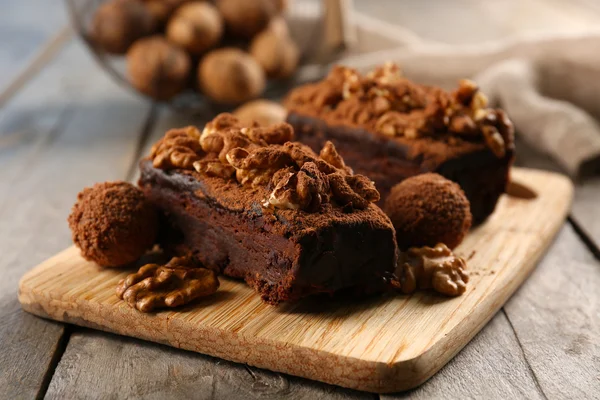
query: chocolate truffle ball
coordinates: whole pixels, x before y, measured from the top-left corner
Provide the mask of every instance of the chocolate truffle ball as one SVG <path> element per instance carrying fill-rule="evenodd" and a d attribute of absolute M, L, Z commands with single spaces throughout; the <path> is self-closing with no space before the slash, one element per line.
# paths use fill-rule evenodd
<path fill-rule="evenodd" d="M 401 249 L 418 246 L 428 246 L 432 247 L 441 242 L 445 244 L 452 249 L 460 244 L 470 228 L 472 220 L 469 202 L 459 185 L 435 173 L 426 173 L 405 180 L 393 187 L 385 202 L 384 210 L 390 218 L 396 230 L 398 244 Z"/>
<path fill-rule="evenodd" d="M 155 27 L 154 19 L 149 11 L 141 2 L 132 0 L 112 0 L 101 5 L 95 13 L 91 25 L 90 37 L 95 44 L 107 52 L 117 54 L 124 54 L 132 44 L 136 40 L 152 33 Z"/>
<path fill-rule="evenodd" d="M 167 100 L 179 93 L 188 85 L 191 72 L 191 63 L 189 55 L 180 48 L 170 43 L 161 36 L 153 36 L 148 38 L 141 39 L 133 44 L 127 54 L 127 69 L 130 82 L 139 91 L 159 100 Z"/>
<path fill-rule="evenodd" d="M 156 209 L 148 202 L 141 191 L 136 187 L 123 181 L 99 183 L 90 188 L 86 188 L 80 193 L 69 217 L 68 221 L 72 234 L 73 241 L 80 250 L 84 258 L 106 267 L 113 267 L 125 265 L 135 261 L 143 255 L 155 242 L 158 231 L 158 217 Z"/>
<path fill-rule="evenodd" d="M 272 0 L 218 0 L 216 4 L 225 22 L 228 32 L 235 36 L 248 39 L 252 38 L 254 35 L 266 28 L 269 22 L 278 12 L 276 2 Z"/>
<path fill-rule="evenodd" d="M 274 29 L 266 29 L 255 37 L 252 41 L 250 48 L 250 53 L 258 62 L 265 71 L 268 77 L 275 78 L 285 78 L 289 77 L 295 72 L 299 59 L 299 51 L 296 45 L 293 41 L 287 34 L 283 34 L 279 31 Z"/>
<path fill-rule="evenodd" d="M 268 100 L 260 99 L 246 103 L 238 108 L 232 114 L 239 119 L 242 124 L 250 126 L 254 120 L 261 126 L 267 126 L 279 123 L 285 122 L 287 114 L 286 109 L 281 104 Z"/>
<path fill-rule="evenodd" d="M 220 41 L 223 31 L 223 25 L 221 17 L 216 8 L 211 3 L 197 2 L 194 2 L 185 4 L 177 9 L 169 21 L 167 26 L 166 33 L 168 39 L 173 43 L 178 45 L 193 55 L 199 55 L 215 45 Z"/>
<path fill-rule="evenodd" d="M 201 91 L 218 103 L 229 104 L 241 103 L 256 97 L 262 93 L 266 85 L 264 72 L 258 63 L 248 54 L 241 50 L 234 48 L 222 48 L 208 53 L 201 61 L 198 70 L 198 79 Z"/>

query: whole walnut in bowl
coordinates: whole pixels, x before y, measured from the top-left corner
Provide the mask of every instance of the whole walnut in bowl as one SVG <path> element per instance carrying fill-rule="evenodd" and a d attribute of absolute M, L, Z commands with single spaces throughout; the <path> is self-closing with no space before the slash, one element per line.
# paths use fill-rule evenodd
<path fill-rule="evenodd" d="M 133 0 L 111 0 L 101 5 L 94 15 L 89 33 L 91 41 L 97 46 L 109 53 L 118 54 L 124 54 L 135 40 L 151 34 L 155 28 L 155 21 L 151 13 L 141 2 Z"/>
<path fill-rule="evenodd" d="M 253 122 L 257 122 L 260 126 L 267 126 L 285 122 L 287 114 L 287 110 L 279 103 L 263 99 L 258 99 L 246 103 L 234 110 L 233 115 L 239 119 L 244 124 L 250 126 Z"/>
<path fill-rule="evenodd" d="M 243 102 L 259 96 L 263 91 L 266 85 L 264 72 L 258 63 L 248 53 L 236 48 L 224 48 L 210 51 L 201 61 L 198 70 L 198 79 L 201 91 L 217 103 L 234 104 Z"/>
<path fill-rule="evenodd" d="M 119 84 L 128 86 L 144 96 L 161 101 L 177 110 L 194 114 L 234 107 L 264 94 L 270 97 L 279 97 L 289 90 L 293 80 L 277 81 L 277 79 L 290 77 L 298 68 L 300 50 L 291 37 L 302 38 L 300 26 L 295 23 L 304 23 L 305 17 L 294 17 L 293 9 L 288 13 L 288 0 L 96 0 L 92 1 L 64 0 L 72 17 L 73 26 L 94 54 L 97 61 Z"/>
<path fill-rule="evenodd" d="M 191 63 L 189 55 L 178 47 L 170 43 L 163 37 L 157 35 L 142 39 L 134 43 L 127 54 L 127 68 L 130 82 L 139 91 L 159 100 L 167 100 L 179 93 L 188 85 L 191 71 Z"/>
<path fill-rule="evenodd" d="M 292 76 L 296 69 L 298 64 L 300 54 L 296 45 L 290 37 L 279 29 L 267 29 L 260 33 L 252 40 L 250 48 L 250 53 L 264 69 L 268 77 L 273 78 L 286 78 Z"/>
<path fill-rule="evenodd" d="M 278 12 L 278 6 L 276 1 L 272 0 L 217 0 L 216 4 L 224 20 L 228 31 L 235 36 L 248 39 L 251 38 L 259 32 L 266 28 L 270 21 Z"/>
<path fill-rule="evenodd" d="M 177 7 L 190 0 L 143 0 L 144 3 L 153 17 L 158 26 L 164 26 L 167 21 Z"/>
<path fill-rule="evenodd" d="M 168 22 L 166 30 L 166 37 L 173 43 L 178 45 L 193 55 L 199 55 L 217 44 L 221 39 L 223 32 L 223 24 L 221 16 L 215 7 L 211 4 L 207 2 L 191 2 L 179 7 Z"/>

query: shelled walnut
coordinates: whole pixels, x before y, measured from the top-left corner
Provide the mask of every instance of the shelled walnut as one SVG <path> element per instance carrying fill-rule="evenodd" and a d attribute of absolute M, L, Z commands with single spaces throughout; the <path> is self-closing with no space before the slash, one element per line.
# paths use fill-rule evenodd
<path fill-rule="evenodd" d="M 153 162 L 154 168 L 169 169 L 175 168 L 186 169 L 192 169 L 195 162 L 199 160 L 202 149 L 200 143 L 200 132 L 194 126 L 170 130 L 152 147 L 150 156 Z"/>
<path fill-rule="evenodd" d="M 142 312 L 150 312 L 157 308 L 176 307 L 189 303 L 198 298 L 207 296 L 216 292 L 219 286 L 219 282 L 215 272 L 205 268 L 200 268 L 188 257 L 178 257 L 171 259 L 166 265 L 148 264 L 140 268 L 138 272 L 130 275 L 120 281 L 116 289 L 117 296 L 130 306 Z"/>
<path fill-rule="evenodd" d="M 462 295 L 466 290 L 466 285 L 469 280 L 465 261 L 460 257 L 455 256 L 446 245 L 440 243 L 433 247 L 410 248 L 407 252 L 401 252 L 398 261 L 396 272 L 398 280 L 393 282 L 402 293 L 407 294 L 413 293 L 418 290 L 432 289 L 440 293 L 450 296 Z"/>

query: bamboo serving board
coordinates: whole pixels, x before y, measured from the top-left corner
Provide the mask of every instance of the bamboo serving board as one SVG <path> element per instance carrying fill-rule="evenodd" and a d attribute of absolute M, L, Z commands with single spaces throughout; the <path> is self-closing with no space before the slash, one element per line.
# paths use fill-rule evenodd
<path fill-rule="evenodd" d="M 263 304 L 250 288 L 238 281 L 222 278 L 220 290 L 214 295 L 177 311 L 143 314 L 129 307 L 115 296 L 116 283 L 132 271 L 104 269 L 82 259 L 74 246 L 64 250 L 27 273 L 20 282 L 19 299 L 24 309 L 39 316 L 161 343 L 259 367 L 356 389 L 379 393 L 400 391 L 418 386 L 434 374 L 471 340 L 528 276 L 562 224 L 570 206 L 573 190 L 570 181 L 561 175 L 540 171 L 514 168 L 513 181 L 535 191 L 538 197 L 532 199 L 503 195 L 496 211 L 486 223 L 473 230 L 457 250 L 467 261 L 471 277 L 466 294 L 455 298 L 448 298 L 428 292 L 411 295 L 382 296 L 360 300 L 311 298 L 298 303 L 276 307 Z"/>

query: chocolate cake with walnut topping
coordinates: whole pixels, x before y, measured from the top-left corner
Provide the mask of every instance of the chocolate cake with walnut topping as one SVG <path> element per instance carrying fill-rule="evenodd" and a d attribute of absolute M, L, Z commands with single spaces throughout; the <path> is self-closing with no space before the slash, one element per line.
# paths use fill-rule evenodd
<path fill-rule="evenodd" d="M 206 126 L 201 134 L 195 127 L 171 130 L 155 145 L 149 158 L 141 162 L 140 186 L 146 195 L 163 213 L 167 223 L 162 240 L 164 246 L 178 254 L 192 254 L 207 267 L 231 277 L 243 279 L 261 295 L 263 300 L 271 304 L 294 300 L 316 293 L 332 293 L 342 289 L 370 292 L 384 289 L 384 277 L 394 272 L 396 260 L 395 232 L 389 218 L 374 204 L 380 197 L 372 181 L 361 175 L 355 175 L 338 154 L 332 143 L 325 143 L 319 155 L 304 145 L 290 141 L 295 136 L 292 127 L 285 123 L 266 128 L 255 126 L 243 126 L 230 114 L 221 114 Z"/>
<path fill-rule="evenodd" d="M 460 82 L 458 89 L 450 93 L 438 88 L 415 84 L 402 76 L 398 67 L 393 64 L 385 64 L 365 76 L 352 69 L 339 66 L 334 68 L 328 77 L 317 83 L 304 85 L 292 91 L 284 102 L 289 112 L 287 120 L 295 129 L 298 140 L 317 150 L 328 141 L 332 141 L 341 155 L 357 172 L 368 176 L 375 181 L 383 202 L 394 185 L 406 178 L 426 172 L 436 172 L 458 183 L 468 196 L 475 223 L 480 222 L 493 212 L 498 198 L 505 190 L 509 177 L 509 170 L 514 158 L 514 134 L 511 122 L 502 110 L 487 108 L 487 99 L 473 82 L 466 80 Z"/>

